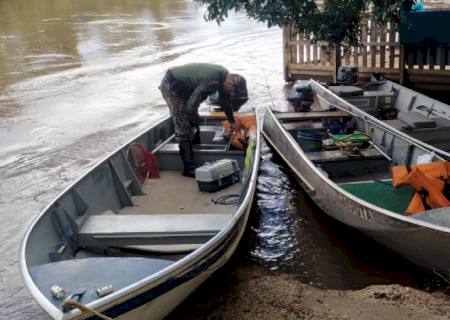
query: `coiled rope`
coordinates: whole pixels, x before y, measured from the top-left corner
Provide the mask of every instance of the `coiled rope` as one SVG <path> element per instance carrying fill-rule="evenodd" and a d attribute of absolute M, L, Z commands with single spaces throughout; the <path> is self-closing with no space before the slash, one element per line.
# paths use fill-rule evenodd
<path fill-rule="evenodd" d="M 212 200 L 212 201 L 214 204 L 227 205 L 235 205 L 239 203 L 239 201 L 240 195 L 236 194 L 231 194 L 229 195 L 225 195 Z"/>

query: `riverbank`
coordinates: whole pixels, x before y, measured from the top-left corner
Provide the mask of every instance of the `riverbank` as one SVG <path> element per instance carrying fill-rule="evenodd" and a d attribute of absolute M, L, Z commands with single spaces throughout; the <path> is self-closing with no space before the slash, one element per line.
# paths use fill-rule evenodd
<path fill-rule="evenodd" d="M 294 275 L 282 274 L 276 275 L 259 266 L 252 265 L 236 267 L 230 266 L 216 274 L 205 284 L 201 287 L 172 314 L 169 319 L 246 319 L 250 320 L 281 319 L 302 319 L 335 320 L 341 319 L 370 320 L 394 319 L 399 320 L 434 319 L 439 320 L 447 319 L 450 312 L 450 296 L 443 291 L 426 292 L 405 286 L 395 284 L 391 285 L 372 285 L 359 290 L 333 290 L 319 289 L 302 282 Z"/>

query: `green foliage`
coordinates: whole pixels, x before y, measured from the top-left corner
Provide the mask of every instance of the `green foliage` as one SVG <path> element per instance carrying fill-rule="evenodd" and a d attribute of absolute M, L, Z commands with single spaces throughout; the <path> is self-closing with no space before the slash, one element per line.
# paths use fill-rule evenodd
<path fill-rule="evenodd" d="M 313 42 L 324 41 L 331 45 L 341 44 L 348 45 L 355 45 L 358 41 L 358 34 L 362 15 L 371 6 L 375 20 L 382 25 L 390 21 L 397 23 L 401 20 L 403 12 L 410 10 L 413 0 L 323 0 L 323 7 L 319 8 L 315 0 L 193 0 L 207 6 L 206 20 L 213 20 L 220 24 L 227 18 L 230 11 L 239 11 L 244 10 L 249 17 L 265 23 L 270 27 L 277 26 L 281 27 L 288 24 L 295 26 L 301 34 L 311 34 Z"/>

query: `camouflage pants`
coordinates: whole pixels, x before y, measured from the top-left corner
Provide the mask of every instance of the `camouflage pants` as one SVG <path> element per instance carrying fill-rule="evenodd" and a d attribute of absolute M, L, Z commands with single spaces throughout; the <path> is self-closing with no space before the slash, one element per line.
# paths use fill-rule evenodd
<path fill-rule="evenodd" d="M 185 141 L 191 142 L 196 132 L 200 129 L 198 128 L 199 122 L 199 117 L 198 113 L 192 114 L 188 114 L 186 110 L 188 97 L 180 97 L 173 89 L 173 81 L 167 73 L 163 79 L 159 88 L 161 92 L 163 97 L 166 102 L 173 120 L 174 121 L 175 135 L 179 140 L 180 142 Z"/>

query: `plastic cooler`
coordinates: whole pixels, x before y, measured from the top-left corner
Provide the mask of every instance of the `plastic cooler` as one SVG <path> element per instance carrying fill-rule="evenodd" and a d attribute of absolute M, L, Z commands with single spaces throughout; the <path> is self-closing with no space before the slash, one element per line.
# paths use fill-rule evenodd
<path fill-rule="evenodd" d="M 223 159 L 210 163 L 206 163 L 200 167 L 195 170 L 195 178 L 197 182 L 200 191 L 210 192 L 214 192 L 227 187 L 239 181 L 240 178 L 239 173 L 239 167 L 237 161 L 232 159 Z"/>

